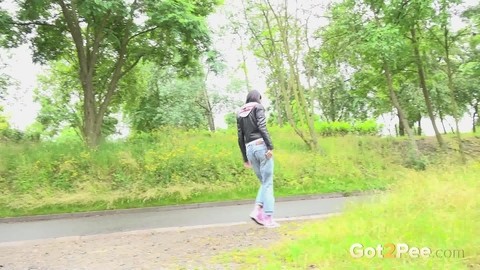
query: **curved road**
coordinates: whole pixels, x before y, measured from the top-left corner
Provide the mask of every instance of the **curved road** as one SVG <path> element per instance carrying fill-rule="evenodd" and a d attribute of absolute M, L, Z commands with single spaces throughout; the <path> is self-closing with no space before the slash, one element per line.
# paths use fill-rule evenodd
<path fill-rule="evenodd" d="M 243 224 L 250 221 L 248 215 L 252 208 L 252 202 L 241 201 L 235 202 L 188 205 L 187 206 L 165 207 L 99 212 L 22 218 L 0 219 L 0 244 L 7 244 L 12 242 L 56 238 L 71 236 L 81 236 L 140 230 L 176 227 L 207 226 L 212 226 L 216 224 L 235 223 Z M 339 213 L 345 206 L 347 202 L 364 201 L 371 196 L 360 196 L 348 197 L 332 196 L 330 197 L 311 197 L 278 199 L 276 205 L 276 218 L 280 220 L 292 218 L 307 218 L 311 216 L 318 216 Z"/>

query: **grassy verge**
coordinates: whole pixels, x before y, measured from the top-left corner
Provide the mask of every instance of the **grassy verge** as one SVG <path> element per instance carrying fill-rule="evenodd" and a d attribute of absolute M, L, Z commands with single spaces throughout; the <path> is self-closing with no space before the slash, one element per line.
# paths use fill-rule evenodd
<path fill-rule="evenodd" d="M 250 250 L 246 252 L 238 252 L 219 258 L 224 262 L 234 262 L 246 269 L 480 269 L 480 238 L 477 233 L 480 226 L 480 183 L 478 179 L 480 172 L 480 162 L 466 167 L 454 168 L 446 166 L 423 172 L 408 172 L 404 179 L 396 183 L 389 193 L 374 203 L 367 203 L 359 205 L 350 205 L 344 214 L 324 221 L 314 222 L 307 225 L 295 233 L 296 240 L 286 240 L 271 248 Z M 403 255 L 399 258 L 353 258 L 348 251 L 353 243 L 359 243 L 366 247 L 384 246 L 385 250 L 383 254 L 393 251 L 393 247 L 387 247 L 388 243 L 404 243 L 411 247 L 430 247 L 432 255 L 428 258 L 413 258 Z"/>
<path fill-rule="evenodd" d="M 16 216 L 153 206 L 244 199 L 253 199 L 258 183 L 252 171 L 244 169 L 234 131 L 218 132 L 214 134 L 206 132 L 185 132 L 166 130 L 151 134 L 140 134 L 123 142 L 107 143 L 96 151 L 88 151 L 78 142 L 72 141 L 36 144 L 0 145 L 0 217 Z M 396 139 L 362 136 L 329 137 L 319 140 L 324 154 L 313 153 L 307 150 L 304 143 L 290 129 L 271 129 L 275 147 L 275 180 L 276 196 L 281 196 L 388 189 L 389 185 L 404 177 L 410 170 L 402 166 L 403 160 L 403 151 Z"/>

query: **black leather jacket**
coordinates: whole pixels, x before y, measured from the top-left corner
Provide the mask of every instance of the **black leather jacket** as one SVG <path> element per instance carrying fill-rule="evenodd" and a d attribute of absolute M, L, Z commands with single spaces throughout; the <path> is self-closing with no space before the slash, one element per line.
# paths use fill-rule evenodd
<path fill-rule="evenodd" d="M 266 127 L 265 108 L 259 103 L 252 102 L 248 103 L 241 107 L 240 111 L 237 116 L 238 143 L 242 153 L 244 162 L 248 161 L 246 154 L 246 144 L 252 141 L 262 138 L 265 143 L 268 150 L 273 150 L 273 145 Z"/>

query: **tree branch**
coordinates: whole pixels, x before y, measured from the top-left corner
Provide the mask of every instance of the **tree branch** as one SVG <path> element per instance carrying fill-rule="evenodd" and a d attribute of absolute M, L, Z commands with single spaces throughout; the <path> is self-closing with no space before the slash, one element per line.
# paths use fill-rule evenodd
<path fill-rule="evenodd" d="M 140 55 L 130 66 L 126 67 L 126 69 L 122 72 L 121 77 L 125 76 L 128 73 L 138 64 L 141 59 L 142 59 L 143 55 Z"/>
<path fill-rule="evenodd" d="M 109 11 L 103 18 L 101 23 L 99 27 L 95 29 L 94 40 L 93 47 L 92 45 L 91 54 L 89 50 L 89 52 L 91 56 L 88 62 L 88 75 L 93 78 L 93 72 L 95 68 L 96 62 L 98 57 L 100 44 L 103 39 L 105 35 L 103 31 L 106 26 L 108 18 L 110 17 L 111 11 Z"/>
<path fill-rule="evenodd" d="M 129 41 L 130 41 L 135 38 L 139 36 L 153 31 L 159 28 L 161 26 L 157 26 L 150 28 L 139 32 L 132 35 L 128 40 Z"/>
<path fill-rule="evenodd" d="M 133 15 L 137 7 L 137 0 L 135 0 L 131 6 L 130 17 L 125 27 L 125 32 L 119 48 L 117 62 L 116 60 L 115 68 L 107 88 L 107 92 L 104 99 L 99 108 L 96 123 L 98 125 L 100 125 L 107 108 L 110 103 L 113 96 L 118 85 L 119 81 L 125 73 L 121 71 L 126 61 L 127 48 L 129 41 L 129 31 L 132 26 L 133 22 Z M 135 64 L 138 63 L 139 59 Z"/>
<path fill-rule="evenodd" d="M 260 38 L 253 28 L 248 18 L 246 6 L 244 0 L 242 0 L 242 2 L 245 20 L 247 21 L 247 25 L 248 29 L 252 35 L 253 35 L 255 40 L 260 46 L 265 54 L 266 57 L 264 58 L 273 66 L 272 59 L 269 57 L 275 53 L 269 53 L 268 51 L 262 42 Z M 274 43 L 274 40 L 271 40 L 272 44 Z"/>
<path fill-rule="evenodd" d="M 30 22 L 9 22 L 8 24 L 20 26 L 29 26 L 33 25 L 40 26 L 44 26 L 57 27 L 56 25 L 48 23 L 49 22 L 37 21 L 32 21 Z"/>
<path fill-rule="evenodd" d="M 61 7 L 63 13 L 66 20 L 67 25 L 69 29 L 73 39 L 76 47 L 80 65 L 81 69 L 81 73 L 84 79 L 86 78 L 88 68 L 87 67 L 87 60 L 83 43 L 83 37 L 81 31 L 80 24 L 79 26 L 79 21 L 74 11 L 69 9 L 63 0 L 58 0 L 58 2 Z M 74 0 L 72 3 L 72 7 L 73 9 Z"/>

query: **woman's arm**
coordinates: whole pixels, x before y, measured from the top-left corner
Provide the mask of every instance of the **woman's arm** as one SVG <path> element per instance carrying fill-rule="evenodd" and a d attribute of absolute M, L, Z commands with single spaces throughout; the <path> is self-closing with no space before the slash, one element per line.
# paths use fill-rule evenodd
<path fill-rule="evenodd" d="M 237 117 L 237 131 L 239 148 L 240 148 L 243 157 L 243 161 L 248 163 L 248 159 L 246 155 L 246 149 L 244 135 L 243 131 L 241 127 L 241 122 L 240 124 L 241 118 L 239 117 Z"/>
<path fill-rule="evenodd" d="M 259 104 L 256 107 L 256 113 L 257 125 L 263 139 L 266 145 L 268 150 L 273 150 L 273 145 L 269 134 L 266 125 L 265 109 L 264 109 L 263 105 Z"/>

